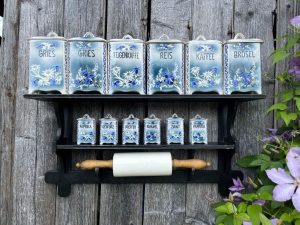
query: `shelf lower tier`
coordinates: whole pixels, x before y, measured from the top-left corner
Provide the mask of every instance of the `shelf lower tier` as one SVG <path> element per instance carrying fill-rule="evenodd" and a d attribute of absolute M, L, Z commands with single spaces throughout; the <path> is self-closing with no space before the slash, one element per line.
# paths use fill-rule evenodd
<path fill-rule="evenodd" d="M 254 94 L 239 94 L 223 95 L 202 93 L 200 94 L 187 95 L 171 94 L 159 94 L 149 95 L 127 94 L 115 94 L 111 95 L 91 94 L 25 94 L 23 98 L 44 101 L 88 101 L 86 100 L 93 101 L 127 101 L 125 102 L 132 101 L 171 101 L 209 101 L 213 102 L 232 101 L 249 101 L 262 99 L 266 98 L 266 95 Z"/>
<path fill-rule="evenodd" d="M 228 195 L 228 188 L 232 182 L 232 178 L 240 177 L 242 180 L 243 176 L 242 171 L 237 171 L 233 170 L 228 174 L 223 174 L 216 170 L 196 170 L 182 169 L 174 170 L 172 176 L 163 176 L 141 177 L 114 177 L 112 170 L 106 169 L 102 169 L 97 172 L 94 170 L 86 171 L 76 170 L 72 170 L 66 173 L 58 171 L 48 171 L 45 175 L 45 179 L 46 183 L 58 185 L 58 194 L 63 197 L 68 196 L 71 192 L 71 184 L 98 184 L 102 183 L 115 184 L 135 184 L 158 183 L 219 183 L 219 191 L 222 196 Z"/>
<path fill-rule="evenodd" d="M 235 147 L 234 144 L 229 144 L 213 142 L 209 142 L 208 144 L 198 144 L 190 145 L 192 144 L 178 145 L 174 145 L 176 144 L 170 145 L 79 145 L 73 144 L 69 145 L 65 144 L 59 144 L 56 146 L 57 152 L 69 150 L 95 150 L 100 151 L 109 150 L 117 152 L 121 152 L 124 151 L 128 152 L 157 151 L 162 152 L 160 151 L 181 150 L 229 150 L 233 151 Z"/>

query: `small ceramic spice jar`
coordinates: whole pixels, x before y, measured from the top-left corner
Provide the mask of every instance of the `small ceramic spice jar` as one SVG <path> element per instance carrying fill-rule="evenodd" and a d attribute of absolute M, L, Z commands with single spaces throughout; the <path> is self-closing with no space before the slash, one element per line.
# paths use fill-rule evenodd
<path fill-rule="evenodd" d="M 96 128 L 95 119 L 91 118 L 88 114 L 86 114 L 81 118 L 77 119 L 78 123 L 77 128 L 77 143 L 78 145 L 83 144 L 95 144 L 96 140 Z"/>
<path fill-rule="evenodd" d="M 217 40 L 206 40 L 205 37 L 200 35 L 196 40 L 189 41 L 186 47 L 186 90 L 187 94 L 192 94 L 196 92 L 216 92 L 219 94 L 223 94 L 223 88 L 222 65 L 222 42 Z"/>
<path fill-rule="evenodd" d="M 122 132 L 122 144 L 134 144 L 138 145 L 139 143 L 139 119 L 134 117 L 131 113 L 128 118 L 123 119 Z"/>
<path fill-rule="evenodd" d="M 177 114 L 173 114 L 172 117 L 168 118 L 167 121 L 167 144 L 184 144 L 184 119 L 177 116 Z"/>
<path fill-rule="evenodd" d="M 144 144 L 161 144 L 161 132 L 160 119 L 156 118 L 154 114 L 151 114 L 149 117 L 144 119 Z"/>
<path fill-rule="evenodd" d="M 121 39 L 111 39 L 108 44 L 108 81 L 107 88 L 108 94 L 111 94 L 119 92 L 136 92 L 140 94 L 145 94 L 145 46 L 143 40 L 137 39 L 133 39 L 130 35 L 126 35 Z"/>
<path fill-rule="evenodd" d="M 202 118 L 201 116 L 197 114 L 194 118 L 190 119 L 189 131 L 189 135 L 190 143 L 193 144 L 198 143 L 202 143 L 207 144 L 207 119 Z"/>
<path fill-rule="evenodd" d="M 171 40 L 167 35 L 163 35 L 158 39 L 151 40 L 147 42 L 147 76 L 148 80 L 147 85 L 147 93 L 152 94 L 160 92 L 174 92 L 180 94 L 184 94 L 184 47 L 183 43 L 179 40 Z"/>
<path fill-rule="evenodd" d="M 104 117 L 105 118 L 100 119 L 100 145 L 106 144 L 110 144 L 117 145 L 118 141 L 118 121 L 109 114 Z"/>
<path fill-rule="evenodd" d="M 225 94 L 230 94 L 235 91 L 240 92 L 255 92 L 258 94 L 262 94 L 261 79 L 261 65 L 260 46 L 263 41 L 259 39 L 245 39 L 244 34 L 239 33 L 231 40 L 225 42 L 224 47 L 224 88 Z"/>
<path fill-rule="evenodd" d="M 102 94 L 106 93 L 105 92 L 106 80 L 106 43 L 104 39 L 95 37 L 92 33 L 88 32 L 82 37 L 72 38 L 68 40 L 69 72 L 69 93 L 71 94 L 77 91 L 96 91 Z"/>
<path fill-rule="evenodd" d="M 66 85 L 65 69 L 66 65 L 65 50 L 66 52 L 66 42 L 64 38 L 58 36 L 55 32 L 51 32 L 45 37 L 43 36 L 33 37 L 29 39 L 30 44 L 29 63 L 29 93 L 33 93 L 38 91 L 43 92 L 58 92 L 64 94 L 67 92 Z"/>

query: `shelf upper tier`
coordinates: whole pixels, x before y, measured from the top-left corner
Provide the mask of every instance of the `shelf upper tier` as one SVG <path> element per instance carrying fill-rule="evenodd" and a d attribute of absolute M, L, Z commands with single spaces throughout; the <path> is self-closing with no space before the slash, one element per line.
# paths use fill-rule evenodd
<path fill-rule="evenodd" d="M 32 99 L 42 101 L 103 101 L 139 101 L 143 102 L 152 101 L 206 101 L 211 102 L 234 101 L 249 101 L 262 99 L 266 98 L 266 95 L 252 94 L 235 94 L 229 95 L 207 94 L 181 95 L 175 94 L 160 94 L 150 95 L 128 94 L 115 94 L 111 95 L 89 94 L 25 94 L 24 98 L 28 99 Z"/>
<path fill-rule="evenodd" d="M 116 145 L 79 145 L 73 144 L 69 145 L 65 144 L 58 144 L 56 147 L 57 151 L 76 150 L 94 150 L 101 151 L 105 150 L 118 151 L 125 151 L 123 152 L 129 151 L 131 152 L 136 151 L 140 152 L 141 151 L 159 151 L 182 150 L 234 150 L 234 144 L 221 143 L 215 142 L 210 142 L 207 144 L 195 144 L 193 145 L 189 144 L 181 145 L 177 144 L 167 145 Z"/>

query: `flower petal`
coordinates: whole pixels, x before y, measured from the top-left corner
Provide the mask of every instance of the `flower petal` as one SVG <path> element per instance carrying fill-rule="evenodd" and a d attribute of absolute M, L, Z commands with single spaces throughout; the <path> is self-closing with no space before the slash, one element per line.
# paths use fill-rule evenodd
<path fill-rule="evenodd" d="M 292 148 L 291 148 L 288 153 L 286 159 L 287 157 L 287 165 L 289 169 L 292 176 L 296 178 L 300 178 L 300 148 L 296 147 Z"/>
<path fill-rule="evenodd" d="M 268 178 L 272 181 L 277 184 L 290 184 L 294 183 L 294 179 L 281 168 L 275 169 L 274 167 L 273 169 L 267 170 L 266 171 Z"/>
<path fill-rule="evenodd" d="M 292 200 L 294 206 L 296 210 L 300 212 L 300 187 L 298 186 L 296 193 L 293 195 Z"/>
<path fill-rule="evenodd" d="M 273 219 L 271 219 L 271 221 L 272 225 L 277 225 L 279 221 L 279 219 L 275 218 Z"/>
<path fill-rule="evenodd" d="M 252 225 L 252 223 L 251 222 L 243 221 L 243 225 Z"/>
<path fill-rule="evenodd" d="M 282 184 L 275 186 L 275 187 L 273 191 L 273 196 L 274 200 L 281 202 L 283 202 L 289 200 L 290 200 L 294 193 L 296 186 L 293 184 Z"/>

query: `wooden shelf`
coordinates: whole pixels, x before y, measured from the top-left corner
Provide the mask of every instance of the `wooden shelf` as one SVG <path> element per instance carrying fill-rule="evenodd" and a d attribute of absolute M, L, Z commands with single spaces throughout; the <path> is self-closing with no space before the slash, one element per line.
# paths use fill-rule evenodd
<path fill-rule="evenodd" d="M 235 147 L 234 144 L 228 144 L 213 142 L 211 142 L 207 144 L 198 144 L 190 145 L 192 144 L 178 145 L 174 144 L 170 145 L 79 145 L 73 144 L 69 145 L 65 144 L 58 144 L 56 147 L 57 151 L 76 150 L 95 150 L 99 151 L 110 150 L 116 152 L 134 152 L 153 151 L 157 151 L 162 152 L 160 151 L 181 150 L 234 150 Z"/>
<path fill-rule="evenodd" d="M 208 101 L 212 102 L 225 101 L 250 101 L 262 99 L 266 98 L 266 95 L 252 94 L 235 94 L 229 95 L 207 94 L 181 95 L 175 94 L 161 94 L 149 95 L 127 94 L 101 95 L 99 94 L 40 94 L 25 94 L 24 98 L 28 99 L 32 99 L 42 101 L 87 101 L 85 100 L 94 101 Z"/>

